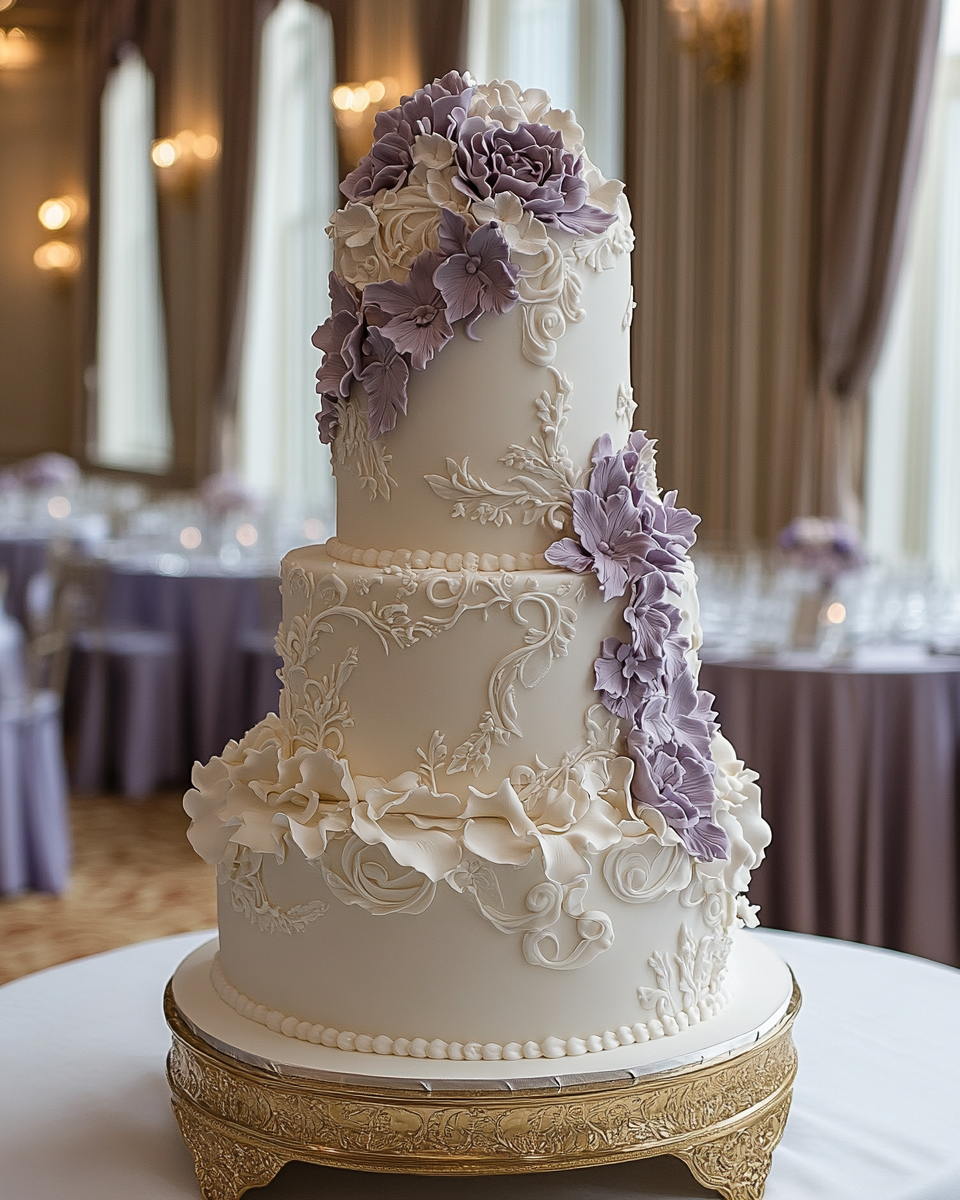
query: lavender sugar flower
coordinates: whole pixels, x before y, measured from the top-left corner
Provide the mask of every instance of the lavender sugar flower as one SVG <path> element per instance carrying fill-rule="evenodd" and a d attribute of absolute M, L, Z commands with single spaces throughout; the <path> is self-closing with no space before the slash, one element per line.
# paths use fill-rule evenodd
<path fill-rule="evenodd" d="M 546 224 L 577 234 L 600 234 L 616 220 L 616 216 L 587 203 L 589 195 L 587 182 L 583 177 L 583 159 L 564 149 L 561 132 L 539 123 L 521 121 L 511 130 L 475 115 L 460 123 L 456 133 L 458 175 L 453 182 L 455 187 L 470 198 L 485 201 L 507 190 L 517 195 L 525 209 Z"/>
<path fill-rule="evenodd" d="M 607 434 L 596 443 L 589 487 L 573 491 L 573 525 L 580 541 L 569 538 L 556 542 L 545 552 L 549 562 L 579 572 L 594 570 L 607 599 L 631 591 L 623 616 L 631 632 L 629 644 L 608 636 L 594 665 L 597 690 L 609 712 L 631 723 L 626 742 L 636 769 L 632 789 L 636 804 L 657 810 L 693 857 L 705 861 L 729 855 L 728 836 L 713 819 L 714 792 L 711 743 L 716 727 L 710 694 L 699 691 L 687 657 L 689 642 L 680 633 L 680 614 L 676 605 L 665 600 L 667 589 L 678 591 L 672 577 L 683 573 L 697 518 L 675 506 L 674 493 L 658 498 L 652 464 L 652 443 L 641 433 L 633 433 L 624 449 L 615 452 Z"/>
<path fill-rule="evenodd" d="M 512 309 L 520 296 L 515 285 L 520 268 L 509 261 L 509 248 L 495 221 L 484 225 L 471 234 L 465 220 L 460 214 L 444 208 L 441 217 L 439 232 L 440 247 L 445 259 L 433 274 L 433 280 L 443 297 L 449 322 L 466 319 L 465 332 L 474 339 L 473 326 L 481 314 L 489 312 L 502 314 Z"/>
<path fill-rule="evenodd" d="M 362 200 L 373 196 L 382 189 L 394 189 L 403 185 L 412 166 L 412 149 L 417 135 L 438 133 L 446 137 L 454 135 L 459 123 L 465 120 L 472 93 L 465 79 L 455 70 L 408 96 L 403 97 L 399 106 L 391 110 L 379 112 L 376 116 L 374 142 L 370 151 L 347 176 L 340 186 L 341 192 L 351 200 Z"/>
<path fill-rule="evenodd" d="M 368 398 L 368 439 L 374 440 L 395 427 L 398 416 L 407 412 L 407 385 L 409 370 L 406 361 L 397 351 L 392 341 L 383 335 L 379 328 L 369 328 L 363 344 L 364 367 L 359 376 Z"/>
<path fill-rule="evenodd" d="M 384 336 L 390 338 L 398 350 L 410 356 L 411 366 L 422 371 L 430 359 L 452 338 L 453 334 L 443 298 L 434 281 L 434 273 L 444 260 L 441 255 L 427 250 L 415 260 L 406 281 L 402 285 L 392 281 L 368 285 L 364 293 L 364 302 L 375 306 L 390 318 L 381 327 Z"/>

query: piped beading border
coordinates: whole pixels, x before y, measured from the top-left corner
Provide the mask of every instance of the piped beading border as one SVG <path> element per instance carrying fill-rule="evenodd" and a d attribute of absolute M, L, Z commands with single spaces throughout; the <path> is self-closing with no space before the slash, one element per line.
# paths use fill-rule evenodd
<path fill-rule="evenodd" d="M 398 1038 L 360 1034 L 301 1020 L 256 1003 L 233 986 L 224 974 L 217 953 L 211 968 L 211 983 L 221 1000 L 241 1015 L 285 1036 L 341 1050 L 405 1057 L 475 1061 L 486 1060 L 554 1059 L 604 1051 L 674 1035 L 718 1013 L 726 1004 L 728 997 L 723 989 L 686 1010 L 611 1030 L 584 1038 L 548 1036 L 541 1041 L 511 1042 L 505 1044 Z"/>
<path fill-rule="evenodd" d="M 484 573 L 509 572 L 520 570 L 555 570 L 542 554 L 491 554 L 430 552 L 425 550 L 379 550 L 372 548 L 365 549 L 353 547 L 334 537 L 325 542 L 325 551 L 331 559 L 360 566 L 385 568 L 391 566 L 416 569 L 438 569 L 450 571 L 479 571 Z"/>

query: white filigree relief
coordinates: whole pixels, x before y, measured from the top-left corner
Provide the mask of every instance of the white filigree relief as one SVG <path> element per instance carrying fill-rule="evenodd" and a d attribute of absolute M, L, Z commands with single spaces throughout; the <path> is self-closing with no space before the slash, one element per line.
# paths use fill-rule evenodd
<path fill-rule="evenodd" d="M 564 657 L 575 632 L 576 613 L 548 593 L 527 592 L 515 597 L 510 606 L 510 613 L 516 623 L 525 628 L 524 645 L 505 656 L 498 662 L 489 681 L 487 693 L 489 708 L 482 716 L 479 729 L 453 751 L 446 774 L 470 770 L 476 775 L 490 767 L 490 752 L 494 745 L 505 745 L 512 735 L 522 736 L 517 720 L 516 693 L 517 685 L 529 691 L 541 682 L 557 657 Z M 539 616 L 543 629 L 532 624 Z M 525 615 L 528 609 L 534 610 L 530 616 Z"/>
<path fill-rule="evenodd" d="M 562 249 L 551 239 L 547 239 L 539 254 L 519 257 L 520 272 L 518 285 L 521 307 L 521 348 L 524 358 L 538 366 L 550 367 L 556 358 L 556 343 L 564 334 L 568 325 L 582 321 L 586 313 L 581 305 L 582 283 L 575 266 L 577 258 L 573 248 Z"/>
<path fill-rule="evenodd" d="M 369 492 L 370 501 L 380 497 L 389 501 L 392 489 L 398 486 L 388 471 L 392 456 L 385 450 L 382 438 L 372 441 L 368 437 L 368 421 L 365 401 L 358 397 L 352 397 L 338 406 L 338 428 L 331 447 L 334 464 L 340 466 L 352 466 L 360 477 L 361 488 Z"/>
<path fill-rule="evenodd" d="M 524 526 L 540 522 L 551 530 L 560 531 L 569 523 L 572 513 L 571 490 L 582 486 L 585 471 L 573 465 L 562 439 L 571 407 L 569 399 L 571 384 L 566 376 L 551 368 L 554 385 L 554 395 L 545 389 L 534 402 L 540 433 L 532 437 L 528 446 L 511 445 L 499 461 L 506 466 L 518 470 L 502 487 L 495 487 L 482 478 L 471 476 L 468 457 L 460 463 L 447 458 L 448 475 L 428 475 L 424 478 L 439 497 L 455 502 L 452 515 L 495 525 L 512 524 L 514 511 L 519 513 Z"/>
<path fill-rule="evenodd" d="M 289 934 L 302 932 L 309 924 L 326 913 L 328 904 L 320 900 L 284 908 L 278 907 L 271 902 L 262 878 L 262 855 L 244 848 L 231 864 L 219 863 L 217 867 L 218 883 L 226 887 L 232 907 L 263 932 Z"/>
<path fill-rule="evenodd" d="M 636 838 L 631 838 L 609 852 L 604 859 L 603 868 L 604 879 L 614 894 L 628 903 L 650 903 L 659 901 L 672 892 L 681 892 L 690 884 L 692 876 L 692 859 L 679 842 L 665 845 L 653 833 Z"/>
<path fill-rule="evenodd" d="M 722 987 L 733 939 L 717 930 L 696 940 L 686 924 L 681 924 L 677 952 L 673 954 L 654 953 L 648 961 L 657 981 L 657 987 L 639 987 L 638 996 L 643 1008 L 655 1010 L 656 1018 L 667 1034 L 677 1033 L 718 1011 L 726 1002 L 726 995 Z"/>
<path fill-rule="evenodd" d="M 281 626 L 276 641 L 276 648 L 283 661 L 280 677 L 284 685 L 280 698 L 280 714 L 282 726 L 289 736 L 291 748 L 328 749 L 339 755 L 343 748 L 343 729 L 352 726 L 353 722 L 348 705 L 339 694 L 359 662 L 357 648 L 350 648 L 342 660 L 333 666 L 331 673 L 315 680 L 308 674 L 307 665 L 317 652 L 318 648 L 314 626 L 315 618 L 308 622 L 296 617 L 288 632 Z"/>
<path fill-rule="evenodd" d="M 628 384 L 621 384 L 618 389 L 616 405 L 616 419 L 625 421 L 628 426 L 632 425 L 633 417 L 637 407 L 634 397 L 634 389 Z"/>
<path fill-rule="evenodd" d="M 421 913 L 433 902 L 437 884 L 412 868 L 399 867 L 381 845 L 370 846 L 352 833 L 342 840 L 333 841 L 324 857 L 317 861 L 325 882 L 335 896 L 344 903 L 359 905 L 374 916 L 403 912 L 413 914 Z"/>
<path fill-rule="evenodd" d="M 577 944 L 567 956 L 561 958 L 559 937 L 551 929 L 533 930 L 525 934 L 523 941 L 523 954 L 529 964 L 557 970 L 569 970 L 584 966 L 614 944 L 613 920 L 601 910 L 584 910 L 583 904 L 587 888 L 587 878 L 581 877 L 565 888 L 562 907 L 564 913 L 575 921 Z"/>

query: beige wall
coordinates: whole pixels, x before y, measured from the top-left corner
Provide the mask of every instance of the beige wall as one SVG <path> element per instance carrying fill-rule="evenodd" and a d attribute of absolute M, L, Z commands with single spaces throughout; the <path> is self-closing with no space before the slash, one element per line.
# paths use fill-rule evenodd
<path fill-rule="evenodd" d="M 38 18 L 48 17 L 38 29 L 26 24 L 32 10 L 25 5 L 2 15 L 8 28 L 18 17 L 39 46 L 39 60 L 29 67 L 0 69 L 0 462 L 7 462 L 46 450 L 74 452 L 80 432 L 75 426 L 79 382 L 77 309 L 80 281 L 57 279 L 33 266 L 32 253 L 48 238 L 66 236 L 46 232 L 37 220 L 37 210 L 43 199 L 83 190 L 79 146 L 74 54 L 69 10 L 59 22 L 57 10 L 39 10 Z"/>

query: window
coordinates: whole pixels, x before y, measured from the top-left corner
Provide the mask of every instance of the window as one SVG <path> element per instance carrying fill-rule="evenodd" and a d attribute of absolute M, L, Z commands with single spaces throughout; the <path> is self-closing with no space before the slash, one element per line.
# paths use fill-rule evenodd
<path fill-rule="evenodd" d="M 154 129 L 154 80 L 138 51 L 127 47 L 118 66 L 110 73 L 103 93 L 101 112 L 101 178 L 99 249 L 96 437 L 91 457 L 104 466 L 154 472 L 167 471 L 172 460 L 172 432 L 169 414 L 165 336 L 159 271 L 155 182 L 150 152 Z"/>
<path fill-rule="evenodd" d="M 950 0 L 945 5 L 937 70 L 915 206 L 901 277 L 881 358 L 870 389 L 867 453 L 866 540 L 873 554 L 892 562 L 904 560 L 925 561 L 943 574 L 960 572 L 960 285 L 960 0 Z"/>
<path fill-rule="evenodd" d="M 330 96 L 334 83 L 332 21 L 327 13 L 304 0 L 283 0 L 265 22 L 262 43 L 255 176 L 249 259 L 249 280 L 239 394 L 238 441 L 240 475 L 261 495 L 276 502 L 291 516 L 318 516 L 333 533 L 334 492 L 329 450 L 319 443 L 315 422 L 317 354 L 310 336 L 329 313 L 327 277 L 332 265 L 332 250 L 324 229 L 337 204 L 338 175 L 335 130 Z"/>
<path fill-rule="evenodd" d="M 584 131 L 587 152 L 606 177 L 623 178 L 623 26 L 620 0 L 470 0 L 467 54 L 469 70 L 480 81 L 513 79 L 523 87 L 543 88 L 559 108 L 573 108 Z"/>

